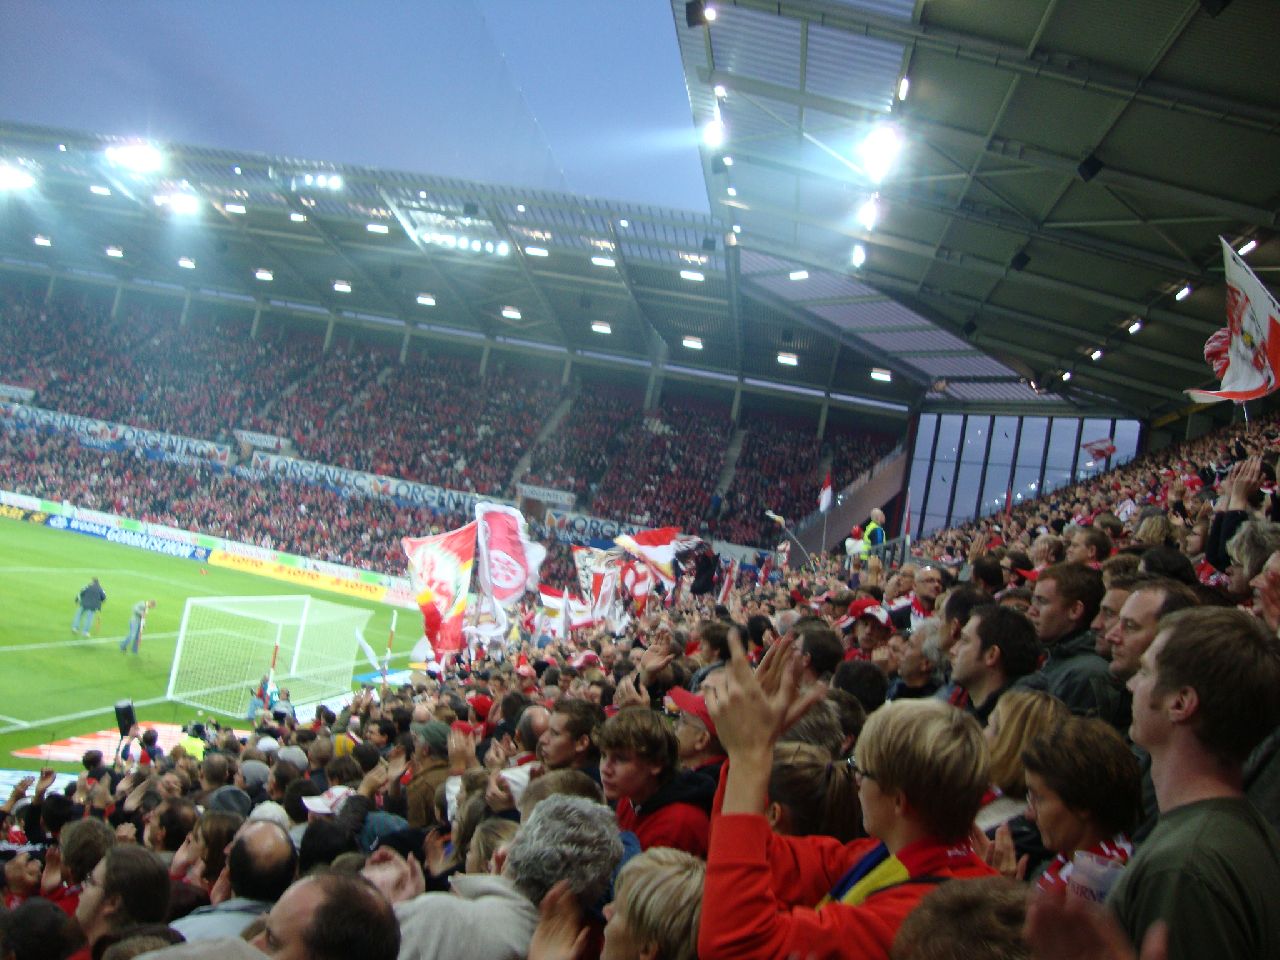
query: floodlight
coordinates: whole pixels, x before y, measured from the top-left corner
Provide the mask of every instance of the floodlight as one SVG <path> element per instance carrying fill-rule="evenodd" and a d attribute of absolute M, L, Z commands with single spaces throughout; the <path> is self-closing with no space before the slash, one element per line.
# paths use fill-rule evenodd
<path fill-rule="evenodd" d="M 297 223 L 306 222 L 308 218 L 306 215 L 298 212 L 290 212 L 290 221 Z"/>
<path fill-rule="evenodd" d="M 612 333 L 611 325 L 605 321 L 593 321 L 591 324 L 591 330 L 598 334 L 608 335 Z"/>
<path fill-rule="evenodd" d="M 1072 378 L 1072 372 L 1068 370 L 1069 371 L 1064 371 L 1061 375 L 1061 380 L 1064 382 L 1069 382 Z"/>
<path fill-rule="evenodd" d="M 510 245 L 505 241 L 501 241 L 497 244 L 495 252 L 499 256 L 508 256 L 510 252 Z"/>
<path fill-rule="evenodd" d="M 517 308 L 513 306 L 504 306 L 501 311 L 501 316 L 506 319 L 516 321 L 520 320 L 522 317 L 521 311 Z"/>
<path fill-rule="evenodd" d="M 726 192 L 729 197 L 737 197 L 737 190 L 734 186 L 729 186 Z"/>
<path fill-rule="evenodd" d="M 111 191 L 108 187 L 100 185 L 92 185 L 90 188 L 90 192 L 96 196 L 107 197 L 112 195 Z"/>
<path fill-rule="evenodd" d="M 196 263 L 192 258 L 183 256 L 179 258 L 177 262 L 179 267 L 185 269 L 195 269 Z"/>
<path fill-rule="evenodd" d="M 885 368 L 880 368 L 876 367 L 871 370 L 870 375 L 871 379 L 880 382 L 888 383 L 892 381 L 892 376 L 891 371 Z"/>
<path fill-rule="evenodd" d="M 874 230 L 879 217 L 879 208 L 878 195 L 873 195 L 864 202 L 858 209 L 855 216 L 858 223 L 869 232 Z"/>
<path fill-rule="evenodd" d="M 422 293 L 417 296 L 416 301 L 419 305 L 431 307 L 436 305 L 436 299 L 432 294 Z"/>
<path fill-rule="evenodd" d="M 1131 335 L 1135 335 L 1142 329 L 1143 325 L 1141 320 L 1135 320 L 1128 326 L 1128 333 Z"/>
<path fill-rule="evenodd" d="M 910 82 L 908 77 L 904 75 L 900 80 L 897 91 L 897 97 L 899 101 L 906 101 L 909 92 Z"/>
<path fill-rule="evenodd" d="M 801 281 L 809 278 L 809 274 L 807 270 L 802 269 L 789 272 L 789 279 L 793 281 Z"/>
<path fill-rule="evenodd" d="M 369 223 L 366 227 L 367 231 L 371 233 L 383 235 L 389 234 L 389 226 L 382 223 Z"/>
<path fill-rule="evenodd" d="M 682 345 L 688 349 L 699 350 L 703 350 L 703 340 L 699 337 L 690 335 L 682 337 Z"/>
<path fill-rule="evenodd" d="M 894 126 L 882 125 L 874 128 L 864 139 L 858 148 L 858 154 L 865 171 L 872 182 L 878 184 L 883 181 L 896 162 L 902 150 L 903 143 L 901 135 Z"/>
<path fill-rule="evenodd" d="M 244 215 L 246 212 L 246 208 L 244 204 L 236 203 L 228 203 L 223 206 L 224 211 L 231 214 Z"/>
<path fill-rule="evenodd" d="M 1237 252 L 1239 256 L 1244 257 L 1250 254 L 1257 246 L 1257 239 L 1249 239 Z"/>
<path fill-rule="evenodd" d="M 615 261 L 613 258 L 605 256 L 593 256 L 591 259 L 591 263 L 600 267 L 611 268 L 615 266 Z"/>
<path fill-rule="evenodd" d="M 680 277 L 683 279 L 694 282 L 701 282 L 705 280 L 705 275 L 699 271 L 687 270 L 680 270 Z"/>
<path fill-rule="evenodd" d="M 162 152 L 153 145 L 146 143 L 133 143 L 108 147 L 105 152 L 106 160 L 113 165 L 118 166 L 139 174 L 154 173 L 162 170 L 165 164 L 165 158 Z"/>
<path fill-rule="evenodd" d="M 1102 358 L 1104 354 L 1103 350 L 1100 348 L 1098 348 L 1093 350 L 1090 354 L 1091 360 L 1096 362 Z"/>
<path fill-rule="evenodd" d="M 867 251 L 863 244 L 859 243 L 854 245 L 851 255 L 851 263 L 854 268 L 860 268 L 865 264 L 867 257 Z"/>
<path fill-rule="evenodd" d="M 67 147 L 64 143 L 60 143 L 56 146 L 59 152 L 67 152 Z"/>
<path fill-rule="evenodd" d="M 742 229 L 741 225 L 735 224 L 732 227 L 732 232 L 735 234 L 740 234 Z"/>
<path fill-rule="evenodd" d="M 176 192 L 168 194 L 159 194 L 154 197 L 154 201 L 157 206 L 166 206 L 174 213 L 180 215 L 193 215 L 199 211 L 201 202 L 199 197 L 194 194 L 185 192 Z"/>
<path fill-rule="evenodd" d="M 549 256 L 548 250 L 542 247 L 532 246 L 528 246 L 524 248 L 524 252 L 527 256 L 536 257 L 545 257 Z"/>
<path fill-rule="evenodd" d="M 722 158 L 723 164 L 727 167 L 732 167 L 734 164 L 734 159 L 731 155 L 727 155 Z"/>
<path fill-rule="evenodd" d="M 702 132 L 702 138 L 705 145 L 712 149 L 717 149 L 724 143 L 726 136 L 726 128 L 722 120 L 718 116 L 705 125 Z"/>
<path fill-rule="evenodd" d="M 234 174 L 238 176 L 242 174 L 242 168 L 238 165 L 234 165 L 233 170 Z"/>
<path fill-rule="evenodd" d="M 424 190 L 420 190 L 418 195 L 419 199 L 426 200 L 428 196 L 427 191 Z"/>
<path fill-rule="evenodd" d="M 727 98 L 727 88 L 722 84 L 716 84 L 713 89 L 714 96 L 719 99 Z"/>
<path fill-rule="evenodd" d="M 480 252 L 483 246 L 481 240 L 472 240 L 471 242 L 470 249 L 474 252 Z"/>
<path fill-rule="evenodd" d="M 527 209 L 525 205 L 521 203 L 522 204 L 517 204 L 516 209 L 518 213 L 525 213 Z"/>
<path fill-rule="evenodd" d="M 1188 298 L 1191 294 L 1193 289 L 1191 285 L 1187 284 L 1182 287 L 1175 295 L 1175 300 L 1180 302 Z"/>
<path fill-rule="evenodd" d="M 484 252 L 491 254 L 495 252 L 495 244 L 491 241 L 486 241 L 484 244 Z"/>
<path fill-rule="evenodd" d="M 273 281 L 274 277 L 273 271 L 264 268 L 260 268 L 255 271 L 255 278 L 260 281 L 267 282 Z"/>
<path fill-rule="evenodd" d="M 0 192 L 7 191 L 17 191 L 29 189 L 35 185 L 35 177 L 25 169 L 0 163 Z"/>
<path fill-rule="evenodd" d="M 704 9 L 704 18 L 707 23 L 714 22 L 718 16 L 717 11 L 714 7 L 706 6 Z"/>
<path fill-rule="evenodd" d="M 623 218 L 618 221 L 618 226 L 623 229 L 626 229 L 630 227 L 630 222 L 627 218 Z"/>
<path fill-rule="evenodd" d="M 42 235 L 37 235 L 33 237 L 33 243 L 38 246 L 47 248 L 52 246 L 52 242 L 49 237 Z"/>
<path fill-rule="evenodd" d="M 105 250 L 106 255 L 109 257 L 118 259 L 123 258 L 124 254 L 122 248 L 115 246 L 108 246 Z"/>
<path fill-rule="evenodd" d="M 780 364 L 794 367 L 798 366 L 798 357 L 795 353 L 789 352 L 779 352 L 777 355 L 777 362 Z"/>
<path fill-rule="evenodd" d="M 336 292 L 341 293 L 348 294 L 352 292 L 352 287 L 349 282 L 342 280 L 335 280 L 332 285 L 332 289 Z"/>

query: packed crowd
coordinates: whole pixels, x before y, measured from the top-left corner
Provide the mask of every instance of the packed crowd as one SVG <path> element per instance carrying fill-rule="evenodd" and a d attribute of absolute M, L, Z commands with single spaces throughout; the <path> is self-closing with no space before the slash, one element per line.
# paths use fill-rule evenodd
<path fill-rule="evenodd" d="M 622 448 L 628 427 L 641 418 L 643 398 L 639 393 L 622 389 L 614 390 L 602 384 L 583 385 L 575 397 L 572 409 L 561 425 L 534 448 L 528 473 L 523 479 L 526 483 L 570 491 L 589 502 L 611 460 Z"/>

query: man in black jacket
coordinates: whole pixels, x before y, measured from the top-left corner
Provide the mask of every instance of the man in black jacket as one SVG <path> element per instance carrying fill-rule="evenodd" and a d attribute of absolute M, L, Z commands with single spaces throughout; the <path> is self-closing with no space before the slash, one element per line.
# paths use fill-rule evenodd
<path fill-rule="evenodd" d="M 82 632 L 83 637 L 89 636 L 95 619 L 105 601 L 106 596 L 100 585 L 99 581 L 96 577 L 80 591 L 77 597 L 77 612 L 73 620 L 72 627 L 72 633 Z"/>

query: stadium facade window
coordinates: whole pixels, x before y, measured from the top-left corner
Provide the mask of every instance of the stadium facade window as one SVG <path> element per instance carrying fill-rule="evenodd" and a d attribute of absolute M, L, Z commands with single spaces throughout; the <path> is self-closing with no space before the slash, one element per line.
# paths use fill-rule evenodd
<path fill-rule="evenodd" d="M 934 441 L 938 418 L 937 414 L 921 414 L 918 421 L 908 490 L 910 497 L 910 507 L 915 529 L 911 531 L 913 535 L 919 536 L 919 530 L 924 524 L 924 514 L 923 507 L 929 476 Z"/>
<path fill-rule="evenodd" d="M 1070 483 L 1072 478 L 1078 447 L 1078 436 L 1081 429 L 1081 422 L 1079 418 L 1054 418 L 1052 422 L 1044 475 L 1043 491 L 1052 491 Z"/>
<path fill-rule="evenodd" d="M 1114 468 L 1132 460 L 1138 451 L 1138 446 L 1141 436 L 1141 422 L 1134 420 L 1117 420 L 1113 422 L 1113 437 L 1116 449 L 1109 462 L 1109 468 Z"/>
<path fill-rule="evenodd" d="M 1111 437 L 1113 429 L 1113 420 L 1098 418 L 1089 418 L 1084 421 L 1081 442 L 1086 443 Z M 1106 458 L 1095 460 L 1082 450 L 1080 455 L 1076 473 L 1076 481 L 1081 481 L 1106 471 Z"/>
<path fill-rule="evenodd" d="M 991 439 L 986 473 L 981 494 L 980 516 L 1004 511 L 1011 481 L 1011 471 L 1014 461 L 1015 444 L 1018 436 L 1019 417 L 1011 416 L 996 416 L 990 434 Z"/>
<path fill-rule="evenodd" d="M 954 525 L 972 520 L 976 515 L 984 465 L 991 436 L 991 416 L 970 415 L 967 420 L 949 524 Z"/>
<path fill-rule="evenodd" d="M 957 468 L 962 431 L 965 417 L 961 415 L 942 415 L 939 421 L 932 474 L 928 487 L 924 510 L 926 526 L 932 528 L 945 525 L 950 514 L 953 485 L 956 481 Z"/>
<path fill-rule="evenodd" d="M 1015 467 L 1012 488 L 1015 505 L 1023 500 L 1038 497 L 1044 457 L 1044 448 L 1049 422 L 1047 418 L 1037 417 L 1027 417 L 1022 419 L 1022 428 L 1015 460 Z"/>

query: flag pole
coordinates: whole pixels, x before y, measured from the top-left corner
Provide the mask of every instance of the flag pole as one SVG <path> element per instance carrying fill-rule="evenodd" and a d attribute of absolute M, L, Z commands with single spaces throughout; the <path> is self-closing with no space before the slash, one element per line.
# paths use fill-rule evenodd
<path fill-rule="evenodd" d="M 822 540 L 820 546 L 820 553 L 824 553 L 828 547 L 826 543 L 827 537 L 828 521 L 829 511 L 823 512 L 823 527 Z"/>

